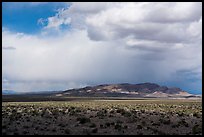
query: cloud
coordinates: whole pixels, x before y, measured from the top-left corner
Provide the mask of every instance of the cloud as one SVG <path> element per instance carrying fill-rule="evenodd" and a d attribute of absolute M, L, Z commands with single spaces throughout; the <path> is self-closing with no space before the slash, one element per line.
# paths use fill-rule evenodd
<path fill-rule="evenodd" d="M 40 18 L 39 20 L 38 18 L 37 24 L 40 25 L 47 25 L 45 24 L 47 20 L 42 18 Z"/>
<path fill-rule="evenodd" d="M 47 4 L 49 3 L 47 2 L 29 2 L 29 5 L 34 6 L 42 5 Z"/>
<path fill-rule="evenodd" d="M 5 42 L 4 39 L 10 38 L 9 44 L 19 49 L 11 53 L 3 51 L 3 65 L 2 69 L 3 77 L 13 82 L 9 85 L 20 92 L 31 90 L 45 90 L 73 88 L 73 84 L 69 83 L 75 83 L 75 85 L 88 85 L 104 83 L 109 83 L 128 82 L 133 83 L 150 81 L 157 82 L 172 80 L 176 77 L 177 71 L 184 70 L 191 70 L 198 66 L 197 71 L 194 70 L 200 79 L 201 69 L 199 65 L 201 61 L 200 47 L 196 47 L 190 46 L 181 48 L 175 51 L 165 52 L 157 53 L 142 52 L 138 49 L 132 50 L 125 48 L 126 45 L 118 46 L 119 43 L 90 41 L 85 30 L 76 30 L 68 33 L 62 37 L 41 37 L 26 35 L 20 37 L 14 33 L 3 33 L 3 46 Z M 193 54 L 198 53 L 200 54 Z M 59 84 L 52 84 L 57 83 Z"/>
<path fill-rule="evenodd" d="M 54 29 L 59 30 L 60 26 L 63 25 L 69 25 L 71 22 L 71 18 L 66 18 L 61 15 L 61 11 L 62 12 L 64 11 L 63 7 L 62 9 L 59 9 L 55 16 L 47 18 L 47 19 L 42 18 L 38 19 L 37 24 L 40 25 L 44 26 L 44 29 Z"/>
<path fill-rule="evenodd" d="M 44 26 L 44 28 L 51 28 L 54 26 L 55 28 L 59 28 L 62 25 L 66 25 L 71 23 L 72 25 L 72 27 L 77 28 L 75 27 L 79 28 L 77 29 L 86 27 L 85 21 L 86 15 L 93 14 L 103 10 L 109 7 L 113 3 L 97 2 L 90 2 L 86 3 L 82 2 L 73 2 L 70 4 L 71 3 L 67 3 L 67 8 L 62 8 L 57 10 L 59 11 L 53 16 L 46 19 L 47 21 L 47 25 Z M 56 25 L 51 25 L 51 24 L 55 24 Z M 57 22 L 59 23 L 56 23 Z"/>
<path fill-rule="evenodd" d="M 109 6 L 113 4 L 114 3 L 99 2 L 87 2 L 89 3 L 81 2 L 72 2 L 72 4 L 70 8 L 69 7 L 69 12 L 74 13 L 78 13 L 82 14 L 81 13 L 85 14 L 96 13 L 103 10 L 108 8 Z"/>
<path fill-rule="evenodd" d="M 22 8 L 31 8 L 36 7 L 49 5 L 53 5 L 54 7 L 54 5 L 67 4 L 63 2 L 57 3 L 59 2 L 3 2 L 3 6 L 7 8 L 8 9 L 13 10 L 11 9 L 16 10 L 18 10 Z"/>
<path fill-rule="evenodd" d="M 17 10 L 30 7 L 35 7 L 48 4 L 48 2 L 3 2 L 3 5 L 2 6 L 7 9 L 12 10 Z"/>
<path fill-rule="evenodd" d="M 202 90 L 202 85 L 198 86 L 198 82 L 201 81 L 202 69 L 202 7 L 202 3 L 146 3 L 133 3 L 73 3 L 65 9 L 59 9 L 55 16 L 48 17 L 47 19 L 39 19 L 38 23 L 44 26 L 41 34 L 32 35 L 15 33 L 11 31 L 4 29 L 2 33 L 2 46 L 4 47 L 8 45 L 17 49 L 10 52 L 3 51 L 3 64 L 2 71 L 4 79 L 9 79 L 11 87 L 20 92 L 35 90 L 43 90 L 64 89 L 104 83 L 120 83 L 124 82 L 135 83 L 148 82 L 165 83 L 182 83 L 184 90 L 186 85 L 190 85 L 188 88 L 192 90 Z M 191 85 L 189 79 L 193 79 L 198 81 Z M 67 29 L 60 29 L 63 25 L 71 27 Z"/>
<path fill-rule="evenodd" d="M 121 39 L 129 36 L 133 36 L 136 38 L 147 40 L 155 40 L 165 42 L 170 42 L 175 43 L 188 41 L 192 34 L 186 32 L 190 24 L 193 23 L 198 22 L 202 15 L 201 9 L 202 3 L 190 3 L 186 4 L 180 3 L 137 3 L 125 3 L 124 5 L 122 2 L 120 6 L 116 6 L 95 14 L 86 17 L 86 22 L 88 27 L 89 37 L 93 40 L 104 40 Z M 97 36 L 101 37 L 101 39 L 98 39 Z"/>
<path fill-rule="evenodd" d="M 7 83 L 10 82 L 6 79 L 2 79 L 2 83 Z"/>
<path fill-rule="evenodd" d="M 9 46 L 5 47 L 2 47 L 3 50 L 15 50 L 16 48 Z"/>
<path fill-rule="evenodd" d="M 152 3 L 146 6 L 145 8 L 149 8 L 150 9 L 146 19 L 149 21 L 157 22 L 162 23 L 170 23 L 185 22 L 189 22 L 197 20 L 199 20 L 202 14 L 202 3 L 190 2 L 184 2 L 186 3 L 180 2 L 173 3 L 169 2 L 171 3 Z"/>
<path fill-rule="evenodd" d="M 15 82 L 13 82 L 5 83 L 3 85 L 3 90 L 13 90 L 17 92 L 24 93 L 34 92 L 47 91 L 53 91 L 57 90 L 57 91 L 69 89 L 82 87 L 86 86 L 82 84 L 78 84 L 73 82 L 57 82 L 43 81 L 37 82 L 39 81 L 31 81 L 33 82 L 27 81 L 23 82 L 19 81 Z"/>
<path fill-rule="evenodd" d="M 202 3 L 188 3 L 167 3 L 161 3 L 159 2 L 155 3 L 148 2 L 144 3 L 140 2 L 120 3 L 98 3 L 93 2 L 89 3 L 72 3 L 69 8 L 60 10 L 55 16 L 49 18 L 48 24 L 45 28 L 53 27 L 58 27 L 63 24 L 64 20 L 68 19 L 67 24 L 71 24 L 75 28 L 83 28 L 87 29 L 88 35 L 91 40 L 102 41 L 121 39 L 127 39 L 125 38 L 130 37 L 134 40 L 138 39 L 143 40 L 161 42 L 160 44 L 167 43 L 171 43 L 175 44 L 192 42 L 193 40 L 197 41 L 197 34 L 200 38 L 202 32 L 200 28 L 202 27 Z"/>

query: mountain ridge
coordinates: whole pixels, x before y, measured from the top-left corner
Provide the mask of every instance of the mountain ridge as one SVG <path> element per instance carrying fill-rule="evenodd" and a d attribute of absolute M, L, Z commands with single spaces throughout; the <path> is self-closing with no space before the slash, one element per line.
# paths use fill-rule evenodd
<path fill-rule="evenodd" d="M 178 97 L 185 98 L 200 97 L 200 96 L 188 93 L 188 92 L 181 89 L 177 87 L 173 87 L 161 86 L 157 84 L 153 83 L 145 82 L 147 83 L 131 84 L 127 83 L 111 84 L 104 84 L 93 86 L 88 86 L 81 88 L 65 90 L 60 93 L 54 95 L 57 96 L 84 96 L 89 97 L 87 96 L 94 97 L 131 97 L 154 98 L 180 98 Z"/>
<path fill-rule="evenodd" d="M 17 94 L 14 90 L 2 90 L 2 95 L 8 95 Z"/>

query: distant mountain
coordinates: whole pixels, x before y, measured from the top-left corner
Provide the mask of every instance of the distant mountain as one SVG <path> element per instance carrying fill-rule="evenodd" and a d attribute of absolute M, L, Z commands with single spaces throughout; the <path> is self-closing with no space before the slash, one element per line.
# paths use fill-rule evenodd
<path fill-rule="evenodd" d="M 11 90 L 2 90 L 2 95 L 50 95 L 54 94 L 61 93 L 61 91 L 34 91 L 22 92 L 18 92 Z"/>
<path fill-rule="evenodd" d="M 33 91 L 29 92 L 22 93 L 20 94 L 33 95 L 50 95 L 54 94 L 61 93 L 61 91 Z"/>
<path fill-rule="evenodd" d="M 11 95 L 16 94 L 16 92 L 12 90 L 2 90 L 2 95 Z"/>
<path fill-rule="evenodd" d="M 197 98 L 201 97 L 199 96 L 194 95 L 182 90 L 182 89 L 174 87 L 175 88 L 170 88 L 165 86 L 161 86 L 157 84 L 153 83 L 144 83 L 136 84 L 123 83 L 119 84 L 108 84 L 93 86 L 92 87 L 90 86 L 82 88 L 76 89 L 72 89 L 61 92 L 53 95 L 61 97 L 68 96 L 74 96 L 97 97 L 130 97 L 149 98 L 192 98 L 194 97 Z"/>

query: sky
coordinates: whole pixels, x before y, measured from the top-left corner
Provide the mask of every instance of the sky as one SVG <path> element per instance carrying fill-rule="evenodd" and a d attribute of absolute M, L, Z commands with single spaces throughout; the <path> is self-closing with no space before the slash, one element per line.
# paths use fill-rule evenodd
<path fill-rule="evenodd" d="M 20 93 L 25 92 L 31 92 L 61 90 L 101 84 L 128 83 L 136 84 L 146 82 L 156 83 L 162 86 L 177 87 L 194 94 L 202 94 L 202 2 L 152 2 L 138 2 L 118 3 L 88 2 L 84 3 L 80 2 L 2 2 L 2 85 L 3 90 L 13 90 Z"/>

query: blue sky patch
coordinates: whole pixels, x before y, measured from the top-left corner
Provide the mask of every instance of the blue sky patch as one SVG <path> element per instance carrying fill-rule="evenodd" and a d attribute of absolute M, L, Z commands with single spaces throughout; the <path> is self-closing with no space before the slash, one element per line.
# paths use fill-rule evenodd
<path fill-rule="evenodd" d="M 57 11 L 57 9 L 67 7 L 67 3 L 53 2 L 41 4 L 26 2 L 3 2 L 2 5 L 3 10 L 2 17 L 2 23 L 3 27 L 8 28 L 8 29 L 13 31 L 14 32 L 18 32 L 30 34 L 37 33 L 41 30 L 43 26 L 37 23 L 38 19 L 42 18 L 46 18 L 52 16 L 54 16 Z"/>

